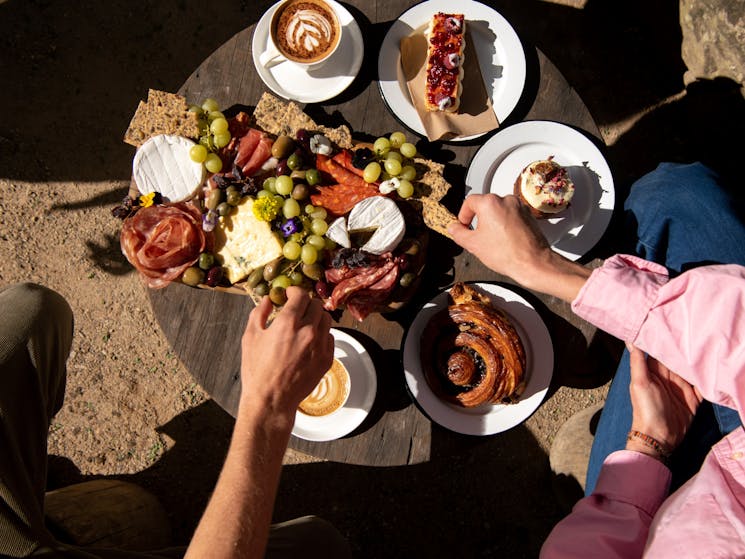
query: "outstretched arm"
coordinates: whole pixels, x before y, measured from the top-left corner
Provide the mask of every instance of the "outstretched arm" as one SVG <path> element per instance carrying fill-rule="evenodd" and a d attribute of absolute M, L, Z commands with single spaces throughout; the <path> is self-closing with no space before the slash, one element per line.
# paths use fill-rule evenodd
<path fill-rule="evenodd" d="M 450 224 L 449 231 L 456 243 L 476 256 L 487 266 L 496 272 L 510 277 L 524 287 L 554 296 L 571 303 L 591 273 L 589 269 L 565 258 L 552 250 L 526 208 L 513 196 L 500 197 L 493 194 L 467 196 L 458 216 L 459 222 Z M 474 217 L 478 218 L 477 227 L 471 230 L 470 226 Z"/>
<path fill-rule="evenodd" d="M 242 393 L 230 448 L 216 487 L 187 551 L 186 558 L 202 558 L 263 557 L 268 535 L 283 457 L 294 422 L 295 412 L 299 403 L 315 386 L 331 364 L 333 357 L 333 339 L 329 332 L 331 320 L 317 299 L 311 299 L 299 288 L 291 287 L 287 289 L 288 301 L 269 327 L 266 323 L 272 307 L 267 296 L 251 314 L 242 341 L 242 358 L 241 369 Z"/>

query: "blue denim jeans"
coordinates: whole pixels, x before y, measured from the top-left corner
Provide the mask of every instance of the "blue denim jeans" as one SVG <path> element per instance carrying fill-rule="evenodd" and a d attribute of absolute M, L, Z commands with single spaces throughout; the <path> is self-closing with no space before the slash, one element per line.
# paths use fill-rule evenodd
<path fill-rule="evenodd" d="M 661 163 L 658 168 L 634 183 L 624 207 L 627 221 L 625 252 L 638 254 L 642 258 L 664 265 L 675 275 L 693 267 L 709 264 L 737 263 L 745 266 L 745 228 L 740 210 L 721 185 L 719 177 L 701 163 L 681 164 Z M 631 426 L 632 410 L 629 392 L 630 375 L 629 353 L 625 350 L 610 388 L 597 428 L 589 461 L 585 492 L 587 496 L 593 491 L 603 462 L 610 453 L 625 448 L 627 434 Z M 736 410 L 705 402 L 700 407 L 684 440 L 672 456 L 669 463 L 673 477 L 671 490 L 675 489 L 696 473 L 711 447 L 725 435 L 742 424 Z"/>

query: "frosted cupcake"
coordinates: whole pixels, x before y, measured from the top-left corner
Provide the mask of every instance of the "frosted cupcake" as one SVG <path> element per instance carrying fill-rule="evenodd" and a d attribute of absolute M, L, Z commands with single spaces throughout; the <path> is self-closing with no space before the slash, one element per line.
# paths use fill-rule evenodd
<path fill-rule="evenodd" d="M 535 161 L 526 166 L 517 178 L 514 184 L 514 193 L 530 210 L 533 216 L 540 219 L 550 218 L 567 208 L 570 204 L 575 191 L 575 187 L 565 168 L 553 161 L 553 155 L 544 160 Z"/>

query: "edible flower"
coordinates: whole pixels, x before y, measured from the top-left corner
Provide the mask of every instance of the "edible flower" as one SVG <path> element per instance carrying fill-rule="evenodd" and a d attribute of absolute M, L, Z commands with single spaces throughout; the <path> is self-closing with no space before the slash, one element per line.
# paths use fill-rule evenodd
<path fill-rule="evenodd" d="M 269 222 L 275 219 L 283 203 L 276 196 L 265 196 L 255 200 L 252 209 L 254 215 L 258 219 Z"/>
<path fill-rule="evenodd" d="M 302 225 L 299 219 L 295 218 L 290 218 L 281 225 L 281 231 L 284 237 L 286 238 L 302 229 Z"/>
<path fill-rule="evenodd" d="M 327 155 L 331 155 L 332 151 L 332 146 L 330 140 L 325 136 L 321 134 L 316 134 L 311 137 L 309 144 L 309 148 L 312 153 L 316 154 Z"/>
<path fill-rule="evenodd" d="M 147 194 L 141 195 L 139 198 L 139 205 L 142 207 L 149 207 L 153 205 L 156 201 L 156 195 L 157 193 L 153 191 Z"/>
<path fill-rule="evenodd" d="M 210 209 L 202 216 L 202 229 L 206 232 L 211 232 L 214 230 L 217 223 L 217 219 L 218 215 L 216 211 Z"/>

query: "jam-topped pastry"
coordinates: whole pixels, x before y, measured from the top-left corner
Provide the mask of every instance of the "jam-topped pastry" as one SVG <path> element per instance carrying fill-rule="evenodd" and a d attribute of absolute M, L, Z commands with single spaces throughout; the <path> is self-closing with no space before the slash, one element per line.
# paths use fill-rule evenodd
<path fill-rule="evenodd" d="M 456 112 L 460 103 L 462 87 L 464 53 L 465 45 L 465 20 L 463 14 L 448 14 L 440 12 L 432 16 L 426 36 L 428 40 L 428 48 L 424 105 L 428 111 L 439 111 Z"/>

